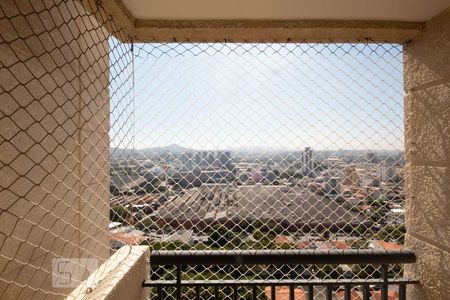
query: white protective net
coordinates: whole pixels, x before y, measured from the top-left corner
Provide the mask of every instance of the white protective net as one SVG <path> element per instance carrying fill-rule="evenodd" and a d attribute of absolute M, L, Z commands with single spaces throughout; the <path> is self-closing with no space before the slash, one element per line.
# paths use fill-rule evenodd
<path fill-rule="evenodd" d="M 55 285 L 54 259 L 82 259 L 76 263 L 88 268 L 106 261 L 118 248 L 137 244 L 148 245 L 153 250 L 326 249 L 399 249 L 404 239 L 403 78 L 402 45 L 367 43 L 187 43 L 136 43 L 108 14 L 99 0 L 6 0 L 0 2 L 1 47 L 0 84 L 0 150 L 1 156 L 0 209 L 0 298 L 11 299 L 63 298 L 89 274 L 85 274 L 69 285 Z M 365 278 L 380 277 L 377 267 L 345 266 L 219 266 L 183 269 L 184 279 L 292 279 Z M 152 268 L 151 278 L 174 278 L 172 268 Z M 392 266 L 389 275 L 398 278 L 402 273 L 401 266 Z M 205 288 L 201 298 L 213 297 L 213 291 Z M 250 298 L 251 292 L 242 287 L 241 296 Z M 182 293 L 189 297 L 194 290 L 185 288 Z M 225 299 L 230 294 L 223 288 L 220 296 Z"/>
<path fill-rule="evenodd" d="M 147 43 L 134 45 L 131 67 L 132 78 L 111 85 L 121 91 L 127 83 L 132 84 L 132 91 L 111 99 L 110 155 L 111 177 L 111 212 L 113 248 L 129 243 L 150 245 L 152 250 L 255 249 L 348 249 L 352 248 L 399 249 L 404 242 L 404 195 L 402 46 L 397 44 L 349 43 L 284 43 L 267 44 L 231 43 Z M 247 267 L 220 266 L 186 269 L 184 279 L 351 278 L 371 278 L 380 276 L 377 267 L 324 265 L 317 266 Z M 153 268 L 152 278 L 174 278 L 173 269 Z M 401 276 L 402 268 L 396 266 L 391 269 L 390 276 Z M 213 292 L 207 289 L 201 297 L 212 297 Z M 188 295 L 194 290 L 185 289 L 183 294 Z"/>

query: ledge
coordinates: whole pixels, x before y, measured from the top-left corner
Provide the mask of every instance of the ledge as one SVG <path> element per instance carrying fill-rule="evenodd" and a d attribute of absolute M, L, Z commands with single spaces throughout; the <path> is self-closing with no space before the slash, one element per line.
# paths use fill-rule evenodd
<path fill-rule="evenodd" d="M 103 264 L 83 282 L 66 298 L 71 300 L 80 299 L 86 300 L 93 299 L 148 299 L 148 292 L 146 288 L 143 288 L 142 283 L 147 279 L 149 272 L 149 248 L 146 246 L 125 246 L 120 249 Z"/>
<path fill-rule="evenodd" d="M 409 41 L 422 32 L 425 26 L 424 22 L 387 21 L 379 20 L 143 20 L 134 18 L 120 0 L 102 1 L 103 7 L 119 26 L 125 29 L 135 42 L 215 42 L 219 41 L 242 42 L 330 42 L 379 42 L 402 43 Z M 126 42 L 123 37 L 117 36 L 122 42 Z"/>

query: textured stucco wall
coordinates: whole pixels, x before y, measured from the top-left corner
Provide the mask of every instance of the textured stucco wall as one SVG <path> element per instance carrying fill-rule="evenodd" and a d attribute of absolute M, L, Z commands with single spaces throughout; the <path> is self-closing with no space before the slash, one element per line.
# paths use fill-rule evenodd
<path fill-rule="evenodd" d="M 405 150 L 407 157 L 407 233 L 406 242 L 407 246 L 415 251 L 417 256 L 417 263 L 406 269 L 407 274 L 420 279 L 421 284 L 408 289 L 409 299 L 432 300 L 447 299 L 450 285 L 450 100 L 450 9 L 427 22 L 424 32 L 405 47 L 404 51 L 405 105 Z"/>
<path fill-rule="evenodd" d="M 96 18 L 87 14 L 85 8 L 95 2 L 59 1 L 54 2 L 1 0 L 0 5 L 0 98 L 0 249 L 0 299 L 44 299 L 61 298 L 72 289 L 52 288 L 52 258 L 96 258 L 100 264 L 109 257 L 109 238 L 107 234 L 109 189 L 108 141 L 109 112 L 108 77 L 108 32 L 99 25 Z"/>

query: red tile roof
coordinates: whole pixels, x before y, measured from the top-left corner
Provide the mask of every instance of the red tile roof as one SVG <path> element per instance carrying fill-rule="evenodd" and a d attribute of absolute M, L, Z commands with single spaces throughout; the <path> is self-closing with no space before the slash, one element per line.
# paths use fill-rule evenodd
<path fill-rule="evenodd" d="M 403 247 L 401 245 L 396 243 L 383 241 L 384 240 L 377 240 L 378 245 L 386 250 L 399 250 Z"/>
<path fill-rule="evenodd" d="M 275 240 L 275 244 L 279 245 L 284 244 L 288 244 L 292 243 L 292 238 L 288 236 L 280 235 L 278 235 Z"/>
<path fill-rule="evenodd" d="M 310 242 L 306 241 L 301 241 L 296 243 L 296 248 L 301 249 L 308 249 L 310 245 Z"/>
<path fill-rule="evenodd" d="M 351 247 L 346 243 L 342 241 L 332 240 L 331 242 L 334 246 L 336 248 L 341 250 L 350 249 Z"/>
<path fill-rule="evenodd" d="M 125 244 L 132 245 L 138 245 L 143 241 L 147 239 L 147 238 L 148 237 L 139 235 L 119 234 L 115 234 L 111 235 L 111 238 L 117 241 L 119 241 Z"/>

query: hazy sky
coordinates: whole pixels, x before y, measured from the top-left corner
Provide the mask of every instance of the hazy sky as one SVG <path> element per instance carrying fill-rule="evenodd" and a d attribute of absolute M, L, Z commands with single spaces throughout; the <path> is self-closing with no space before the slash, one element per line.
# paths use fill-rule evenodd
<path fill-rule="evenodd" d="M 112 146 L 143 148 L 173 144 L 198 149 L 222 149 L 255 146 L 282 149 L 301 149 L 308 146 L 318 149 L 403 149 L 403 106 L 402 49 L 400 45 L 284 44 L 221 44 L 136 44 L 134 51 L 134 91 L 130 90 L 131 82 L 119 86 L 117 82 L 111 85 L 112 95 L 111 138 Z M 120 60 L 127 60 L 113 51 L 111 57 L 113 65 L 111 77 L 116 76 Z M 130 72 L 133 66 L 125 63 L 125 72 Z"/>

